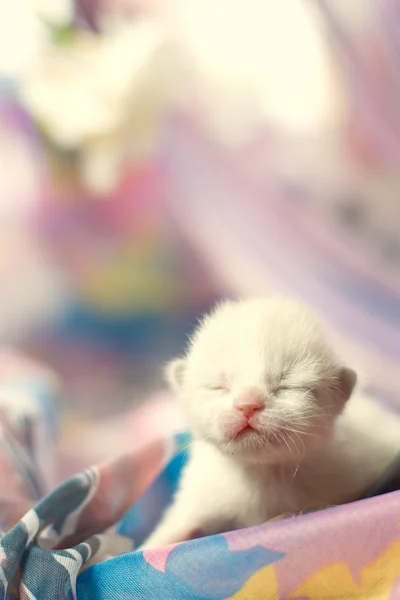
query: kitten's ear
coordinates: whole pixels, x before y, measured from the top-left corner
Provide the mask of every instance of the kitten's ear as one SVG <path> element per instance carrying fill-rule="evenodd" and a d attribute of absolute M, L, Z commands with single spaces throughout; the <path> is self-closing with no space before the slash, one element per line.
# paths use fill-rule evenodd
<path fill-rule="evenodd" d="M 166 380 L 174 391 L 179 392 L 182 386 L 185 367 L 186 361 L 182 358 L 178 358 L 173 360 L 167 364 L 164 372 Z"/>
<path fill-rule="evenodd" d="M 339 387 L 343 403 L 347 402 L 354 388 L 357 381 L 357 375 L 355 371 L 349 368 L 344 367 L 340 369 L 339 376 Z"/>

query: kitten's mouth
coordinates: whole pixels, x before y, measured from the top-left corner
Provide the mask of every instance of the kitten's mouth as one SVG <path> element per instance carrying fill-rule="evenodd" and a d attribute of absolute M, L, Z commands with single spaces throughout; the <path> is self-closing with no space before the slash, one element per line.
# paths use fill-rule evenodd
<path fill-rule="evenodd" d="M 235 438 L 245 436 L 249 434 L 259 434 L 260 432 L 255 428 L 252 425 L 248 424 L 239 431 L 235 436 Z"/>
<path fill-rule="evenodd" d="M 264 440 L 266 444 L 276 446 L 281 444 L 282 440 L 277 432 L 273 432 L 269 433 L 261 431 L 252 425 L 248 424 L 238 432 L 234 435 L 233 441 L 240 441 L 244 439 L 258 438 L 259 439 Z"/>

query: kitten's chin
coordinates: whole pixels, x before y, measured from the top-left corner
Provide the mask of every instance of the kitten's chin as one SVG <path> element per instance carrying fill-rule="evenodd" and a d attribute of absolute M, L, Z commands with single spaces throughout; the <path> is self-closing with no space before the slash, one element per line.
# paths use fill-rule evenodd
<path fill-rule="evenodd" d="M 233 447 L 229 445 L 220 444 L 219 448 L 223 453 L 237 460 L 246 464 L 272 465 L 286 462 L 288 458 L 284 450 L 279 448 L 263 447 L 252 447 L 239 444 Z"/>
<path fill-rule="evenodd" d="M 287 447 L 279 441 L 273 442 L 264 439 L 260 435 L 244 432 L 244 435 L 238 435 L 235 439 L 227 441 L 222 439 L 214 442 L 222 453 L 235 459 L 247 464 L 275 464 L 284 462 L 288 460 L 287 451 Z"/>

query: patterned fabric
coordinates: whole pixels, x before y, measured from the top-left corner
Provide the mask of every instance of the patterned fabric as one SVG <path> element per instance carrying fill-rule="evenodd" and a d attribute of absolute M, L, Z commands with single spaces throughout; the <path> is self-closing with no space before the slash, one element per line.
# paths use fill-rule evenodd
<path fill-rule="evenodd" d="M 0 436 L 0 467 L 1 487 L 0 522 L 3 533 L 0 542 L 0 600 L 86 600 L 175 599 L 179 600 L 326 599 L 396 599 L 400 592 L 400 557 L 399 492 L 347 505 L 271 522 L 264 525 L 144 552 L 131 551 L 151 530 L 174 493 L 181 470 L 187 460 L 190 438 L 185 433 L 166 441 L 155 442 L 139 453 L 122 456 L 111 462 L 85 470 L 42 497 L 48 483 L 38 461 L 38 448 L 51 459 L 54 436 L 54 410 L 49 399 L 55 392 L 54 379 L 38 367 L 2 353 L 0 374 L 1 421 Z M 102 559 L 122 544 L 127 553 L 108 560 Z"/>

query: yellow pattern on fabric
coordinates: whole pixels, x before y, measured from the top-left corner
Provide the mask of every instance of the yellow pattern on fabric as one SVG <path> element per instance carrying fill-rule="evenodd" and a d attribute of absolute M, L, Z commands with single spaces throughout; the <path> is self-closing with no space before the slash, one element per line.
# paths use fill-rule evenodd
<path fill-rule="evenodd" d="M 396 580 L 400 575 L 400 540 L 389 545 L 385 551 L 375 560 L 361 569 L 360 586 L 354 579 L 347 565 L 343 563 L 336 563 L 325 567 L 306 579 L 289 597 L 294 600 L 299 597 L 314 600 L 388 600 Z"/>
<path fill-rule="evenodd" d="M 279 600 L 278 587 L 275 568 L 275 565 L 267 565 L 253 574 L 239 591 L 226 600 Z"/>

